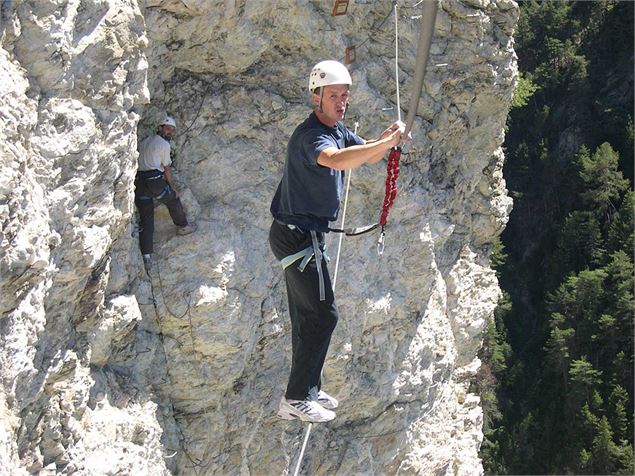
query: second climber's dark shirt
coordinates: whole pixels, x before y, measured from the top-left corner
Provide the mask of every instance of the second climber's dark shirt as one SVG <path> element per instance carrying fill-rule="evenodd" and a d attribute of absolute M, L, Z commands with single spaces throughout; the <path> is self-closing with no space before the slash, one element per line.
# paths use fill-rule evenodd
<path fill-rule="evenodd" d="M 280 222 L 298 226 L 306 230 L 328 231 L 328 222 L 336 220 L 338 215 L 343 186 L 344 172 L 322 166 L 317 163 L 317 158 L 322 151 L 330 147 L 341 149 L 354 145 L 364 145 L 364 140 L 346 128 L 343 122 L 337 122 L 334 127 L 329 127 L 321 122 L 313 112 L 309 117 L 296 128 L 289 141 L 287 148 L 287 156 L 283 176 L 272 201 L 270 209 L 274 218 Z"/>

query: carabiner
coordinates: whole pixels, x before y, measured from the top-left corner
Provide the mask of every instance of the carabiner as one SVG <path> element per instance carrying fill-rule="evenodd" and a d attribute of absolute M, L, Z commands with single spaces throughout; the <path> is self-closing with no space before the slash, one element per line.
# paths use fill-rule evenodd
<path fill-rule="evenodd" d="M 380 236 L 377 243 L 377 251 L 379 256 L 382 256 L 384 251 L 385 239 L 385 232 L 382 226 L 382 232 L 381 230 Z"/>

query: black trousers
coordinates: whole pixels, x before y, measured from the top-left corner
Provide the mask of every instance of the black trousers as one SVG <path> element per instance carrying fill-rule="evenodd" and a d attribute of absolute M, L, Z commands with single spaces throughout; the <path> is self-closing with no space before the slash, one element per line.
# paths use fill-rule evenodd
<path fill-rule="evenodd" d="M 166 206 L 174 224 L 181 227 L 186 226 L 188 222 L 180 199 L 176 196 L 176 192 L 172 189 L 162 175 L 154 175 L 139 172 L 135 179 L 135 204 L 139 212 L 140 220 L 139 243 L 142 254 L 153 254 L 154 216 L 154 201 L 155 199 Z"/>
<path fill-rule="evenodd" d="M 285 269 L 285 276 L 292 333 L 292 366 L 285 395 L 286 399 L 303 400 L 307 398 L 311 390 L 319 391 L 321 387 L 321 374 L 332 335 L 338 320 L 338 312 L 326 261 L 321 262 L 325 288 L 325 300 L 320 302 L 318 274 L 316 261 L 313 257 L 303 272 L 298 269 L 299 260 Z M 291 230 L 287 226 L 274 221 L 271 226 L 269 236 L 270 247 L 278 260 L 296 253 L 313 244 L 310 233 L 297 229 Z M 320 247 L 324 246 L 324 234 L 319 232 Z"/>

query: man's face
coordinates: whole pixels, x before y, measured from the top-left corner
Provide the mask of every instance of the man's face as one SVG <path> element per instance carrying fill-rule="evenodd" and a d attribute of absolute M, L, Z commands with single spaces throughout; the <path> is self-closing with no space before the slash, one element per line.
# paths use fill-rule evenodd
<path fill-rule="evenodd" d="M 328 118 L 336 121 L 343 120 L 350 97 L 349 89 L 349 85 L 342 84 L 344 85 L 330 85 L 324 87 L 324 92 L 322 96 L 322 111 Z M 319 95 L 313 95 L 315 100 L 315 96 L 317 96 L 317 101 L 319 104 Z"/>
<path fill-rule="evenodd" d="M 165 139 L 168 140 L 172 139 L 173 136 L 175 131 L 175 127 L 170 125 L 163 125 L 159 127 L 159 135 Z"/>

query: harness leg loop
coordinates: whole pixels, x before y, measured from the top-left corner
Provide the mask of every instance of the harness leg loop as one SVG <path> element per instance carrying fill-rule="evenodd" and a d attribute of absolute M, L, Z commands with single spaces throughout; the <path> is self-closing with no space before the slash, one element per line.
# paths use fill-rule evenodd
<path fill-rule="evenodd" d="M 315 256 L 319 282 L 319 291 L 320 301 L 325 301 L 325 290 L 324 279 L 322 269 L 322 258 L 323 260 L 322 252 L 319 247 L 319 245 L 317 237 L 317 233 L 313 230 L 310 231 L 312 241 L 314 254 Z"/>

